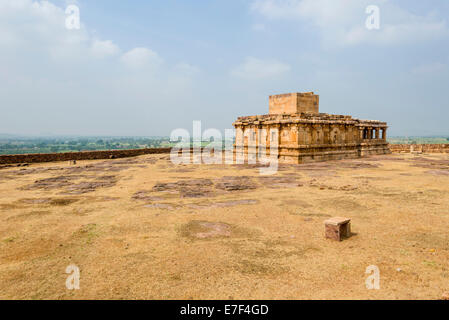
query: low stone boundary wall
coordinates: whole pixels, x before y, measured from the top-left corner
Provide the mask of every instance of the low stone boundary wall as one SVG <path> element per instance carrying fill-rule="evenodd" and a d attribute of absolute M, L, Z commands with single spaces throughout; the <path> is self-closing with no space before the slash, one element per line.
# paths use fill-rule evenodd
<path fill-rule="evenodd" d="M 0 164 L 36 163 L 51 162 L 75 160 L 96 160 L 101 159 L 122 158 L 131 157 L 149 154 L 169 154 L 172 148 L 148 148 L 146 149 L 118 150 L 96 151 L 69 152 L 65 153 L 34 154 L 10 155 L 0 155 Z"/>
<path fill-rule="evenodd" d="M 63 153 L 33 154 L 9 155 L 0 155 L 0 165 L 11 164 L 34 163 L 53 162 L 75 160 L 94 160 L 132 157 L 149 154 L 169 154 L 172 148 L 148 148 L 146 149 L 116 150 L 94 151 L 71 152 Z M 415 152 L 432 153 L 449 153 L 449 144 L 417 144 L 413 145 L 409 144 L 389 144 L 389 149 L 394 153 L 409 153 L 415 151 Z"/>
<path fill-rule="evenodd" d="M 394 153 L 408 153 L 412 152 L 435 153 L 449 153 L 449 144 L 390 144 L 389 146 L 390 150 Z"/>

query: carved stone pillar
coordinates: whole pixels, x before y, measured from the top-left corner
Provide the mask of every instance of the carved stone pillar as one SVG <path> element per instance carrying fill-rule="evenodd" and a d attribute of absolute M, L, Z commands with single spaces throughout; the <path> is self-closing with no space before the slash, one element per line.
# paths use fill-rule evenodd
<path fill-rule="evenodd" d="M 299 144 L 299 138 L 298 125 L 296 124 L 292 124 L 291 127 L 291 134 L 290 143 L 296 146 L 300 145 Z"/>
<path fill-rule="evenodd" d="M 308 144 L 314 144 L 313 136 L 314 126 L 312 124 L 308 124 L 308 129 L 307 136 L 308 134 L 307 140 L 308 138 Z"/>
<path fill-rule="evenodd" d="M 312 125 L 312 133 L 311 131 L 312 135 L 312 144 L 316 144 L 320 143 L 318 141 L 318 137 L 319 127 L 315 125 Z"/>
<path fill-rule="evenodd" d="M 324 135 L 323 139 L 323 143 L 326 144 L 330 144 L 331 140 L 330 142 L 330 132 L 331 130 L 330 125 L 325 125 L 323 129 L 323 135 Z"/>
<path fill-rule="evenodd" d="M 270 146 L 272 145 L 276 146 L 276 144 L 279 148 L 281 141 L 281 129 L 282 129 L 280 124 L 274 124 L 270 126 L 270 133 L 269 131 L 270 139 Z"/>
<path fill-rule="evenodd" d="M 345 144 L 347 139 L 347 129 L 346 125 L 342 124 L 344 125 L 339 126 L 341 127 L 341 143 Z"/>
<path fill-rule="evenodd" d="M 261 145 L 262 145 L 265 143 L 261 140 L 263 139 L 262 134 L 262 125 L 260 124 L 256 124 L 255 128 L 256 130 L 256 147 L 255 151 L 258 157 L 260 149 L 261 149 Z"/>
<path fill-rule="evenodd" d="M 235 143 L 237 147 L 243 146 L 243 129 L 241 125 L 237 125 L 235 129 L 236 129 L 236 143 Z"/>

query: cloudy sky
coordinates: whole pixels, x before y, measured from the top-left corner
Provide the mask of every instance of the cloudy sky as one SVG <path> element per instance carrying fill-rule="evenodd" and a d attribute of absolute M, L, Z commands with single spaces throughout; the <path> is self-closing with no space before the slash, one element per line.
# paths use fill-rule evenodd
<path fill-rule="evenodd" d="M 201 120 L 204 128 L 228 129 L 237 116 L 268 113 L 268 95 L 289 92 L 314 91 L 320 95 L 320 112 L 352 115 L 359 118 L 389 121 L 391 135 L 420 135 L 449 134 L 449 0 L 200 0 L 194 1 L 176 0 L 94 0 L 62 1 L 0 0 L 0 133 L 31 135 L 169 135 L 174 128 L 192 129 L 192 120 Z M 66 29 L 66 7 L 72 4 L 79 6 L 81 29 Z M 368 30 L 365 25 L 368 5 L 377 5 L 380 10 L 380 29 Z"/>

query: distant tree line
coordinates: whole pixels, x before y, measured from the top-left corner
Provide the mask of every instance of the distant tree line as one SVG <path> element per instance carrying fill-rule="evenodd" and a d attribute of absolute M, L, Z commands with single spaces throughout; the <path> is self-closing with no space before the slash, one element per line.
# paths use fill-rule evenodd
<path fill-rule="evenodd" d="M 97 137 L 65 138 L 44 138 L 10 139 L 0 139 L 0 154 L 16 154 L 39 153 L 50 153 L 69 152 L 84 151 L 107 150 L 124 150 L 128 149 L 157 148 L 166 147 L 171 145 L 168 137 L 105 137 L 95 138 Z"/>

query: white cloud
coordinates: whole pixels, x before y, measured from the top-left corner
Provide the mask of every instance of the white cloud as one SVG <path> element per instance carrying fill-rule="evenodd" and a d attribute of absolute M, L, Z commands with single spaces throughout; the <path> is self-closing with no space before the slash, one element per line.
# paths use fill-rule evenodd
<path fill-rule="evenodd" d="M 152 67 L 156 67 L 162 64 L 163 61 L 157 53 L 149 49 L 145 48 L 135 48 L 125 53 L 121 58 L 121 61 L 127 66 L 131 68 L 141 68 L 150 66 Z"/>
<path fill-rule="evenodd" d="M 445 21 L 438 19 L 433 14 L 423 15 L 415 15 L 400 7 L 388 0 L 347 0 L 343 1 L 327 0 L 255 0 L 250 7 L 252 11 L 270 20 L 291 20 L 309 24 L 319 29 L 324 45 L 343 46 L 362 44 L 387 45 L 396 45 L 433 40 L 449 34 Z M 367 15 L 365 10 L 368 5 L 377 5 L 380 9 L 380 30 L 368 30 L 365 26 Z"/>
<path fill-rule="evenodd" d="M 284 63 L 277 60 L 266 60 L 260 59 L 253 57 L 247 57 L 244 63 L 238 66 L 231 71 L 231 75 L 237 77 L 249 80 L 264 79 L 275 77 L 278 77 L 290 71 L 291 67 Z"/>
<path fill-rule="evenodd" d="M 82 25 L 80 30 L 73 31 L 65 29 L 65 10 L 47 1 L 15 0 L 0 0 L 0 35 L 2 35 L 0 42 L 0 46 L 3 53 L 21 52 L 22 54 L 26 54 L 30 51 L 36 55 L 41 55 L 56 60 L 75 60 L 89 55 L 89 49 L 91 42 L 90 36 L 86 29 Z"/>
<path fill-rule="evenodd" d="M 104 58 L 102 57 L 112 56 L 118 54 L 120 51 L 119 47 L 109 40 L 104 41 L 98 40 L 94 40 L 91 47 L 92 53 L 95 57 Z"/>

